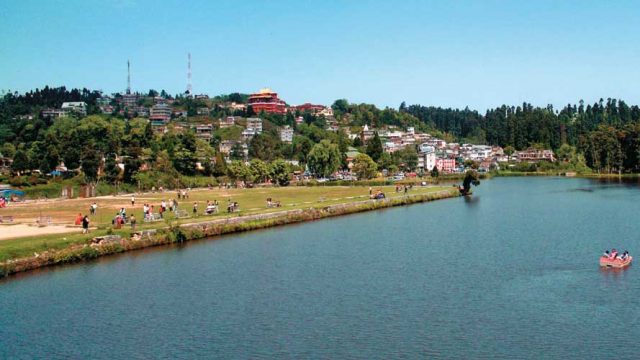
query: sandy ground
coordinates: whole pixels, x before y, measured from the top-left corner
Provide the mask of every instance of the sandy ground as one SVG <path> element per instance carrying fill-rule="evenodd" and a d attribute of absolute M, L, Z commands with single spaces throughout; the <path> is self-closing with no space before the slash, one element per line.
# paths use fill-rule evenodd
<path fill-rule="evenodd" d="M 52 234 L 65 233 L 77 233 L 81 232 L 81 228 L 75 228 L 59 225 L 53 225 L 42 227 L 32 226 L 24 224 L 18 224 L 14 225 L 0 225 L 0 241 L 8 239 L 29 236 Z"/>

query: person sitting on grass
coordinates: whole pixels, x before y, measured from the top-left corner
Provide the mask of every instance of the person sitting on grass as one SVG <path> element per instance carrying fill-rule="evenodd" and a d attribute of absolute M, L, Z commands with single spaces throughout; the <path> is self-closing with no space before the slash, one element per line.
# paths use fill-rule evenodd
<path fill-rule="evenodd" d="M 217 210 L 217 206 L 213 205 L 214 204 L 210 204 L 206 206 L 205 213 L 206 215 L 210 215 L 214 214 Z"/>

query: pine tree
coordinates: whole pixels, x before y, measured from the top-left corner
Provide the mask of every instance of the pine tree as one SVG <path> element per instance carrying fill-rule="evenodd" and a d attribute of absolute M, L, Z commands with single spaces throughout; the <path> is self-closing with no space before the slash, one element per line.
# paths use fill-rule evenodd
<path fill-rule="evenodd" d="M 366 150 L 367 155 L 368 155 L 376 162 L 379 160 L 382 155 L 383 151 L 383 149 L 381 141 L 377 132 L 375 132 L 373 138 L 368 142 Z"/>

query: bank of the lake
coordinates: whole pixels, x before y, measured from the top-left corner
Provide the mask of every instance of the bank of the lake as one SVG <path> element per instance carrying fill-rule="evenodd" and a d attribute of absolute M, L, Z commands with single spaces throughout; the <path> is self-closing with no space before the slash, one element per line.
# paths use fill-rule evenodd
<path fill-rule="evenodd" d="M 105 256 L 156 246 L 178 243 L 226 234 L 265 228 L 361 212 L 436 200 L 460 196 L 457 186 L 437 191 L 375 200 L 355 201 L 331 205 L 312 206 L 302 209 L 289 210 L 234 217 L 226 217 L 221 219 L 191 223 L 176 224 L 171 226 L 145 230 L 133 233 L 123 230 L 113 232 L 97 237 L 97 241 L 91 243 L 75 244 L 56 250 L 52 249 L 26 257 L 8 260 L 0 264 L 0 278 L 13 274 L 49 266 L 65 264 L 90 260 Z"/>

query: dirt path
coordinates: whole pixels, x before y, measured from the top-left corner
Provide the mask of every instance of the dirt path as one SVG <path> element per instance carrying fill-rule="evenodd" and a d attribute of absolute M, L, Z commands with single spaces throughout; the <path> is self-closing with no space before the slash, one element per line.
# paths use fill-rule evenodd
<path fill-rule="evenodd" d="M 4 225 L 0 226 L 0 241 L 15 238 L 30 236 L 32 236 L 65 233 L 77 233 L 81 231 L 81 229 L 58 225 L 52 225 L 43 227 L 31 226 L 24 224 L 17 224 L 15 225 Z"/>

